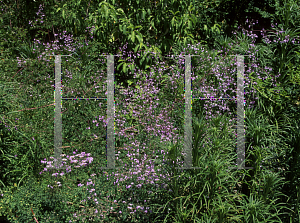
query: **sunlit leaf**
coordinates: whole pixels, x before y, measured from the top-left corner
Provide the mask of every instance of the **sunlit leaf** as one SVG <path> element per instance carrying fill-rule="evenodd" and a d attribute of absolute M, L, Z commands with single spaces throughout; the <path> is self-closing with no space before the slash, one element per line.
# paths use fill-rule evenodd
<path fill-rule="evenodd" d="M 127 64 L 125 63 L 123 63 L 123 72 L 126 73 L 127 71 Z"/>
<path fill-rule="evenodd" d="M 132 42 L 135 42 L 135 33 L 136 32 L 132 31 L 131 36 Z"/>

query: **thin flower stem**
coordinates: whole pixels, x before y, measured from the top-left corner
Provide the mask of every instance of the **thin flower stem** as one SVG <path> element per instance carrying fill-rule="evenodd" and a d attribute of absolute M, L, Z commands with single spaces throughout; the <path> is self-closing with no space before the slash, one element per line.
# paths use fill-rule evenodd
<path fill-rule="evenodd" d="M 38 223 L 38 222 L 32 209 L 31 207 L 31 211 L 33 215 L 36 222 Z"/>

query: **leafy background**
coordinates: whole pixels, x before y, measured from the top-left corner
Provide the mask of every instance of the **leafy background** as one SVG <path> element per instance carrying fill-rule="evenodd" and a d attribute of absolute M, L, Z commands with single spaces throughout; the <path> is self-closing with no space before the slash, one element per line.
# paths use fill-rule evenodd
<path fill-rule="evenodd" d="M 53 57 L 45 59 L 39 56 L 43 51 L 46 55 L 51 46 L 55 54 L 74 54 L 68 61 L 62 62 L 62 69 L 71 97 L 90 88 L 94 80 L 85 78 L 89 73 L 105 69 L 105 65 L 98 64 L 98 55 L 105 53 L 117 54 L 134 52 L 143 54 L 133 60 L 128 57 L 118 57 L 118 64 L 115 68 L 115 80 L 118 86 L 126 89 L 138 86 L 139 78 L 133 78 L 138 69 L 149 73 L 156 60 L 149 58 L 151 52 L 155 52 L 159 55 L 179 54 L 186 51 L 189 45 L 200 43 L 210 52 L 220 50 L 246 55 L 250 54 L 250 49 L 255 52 L 256 69 L 270 67 L 269 72 L 263 71 L 263 80 L 254 72 L 249 75 L 250 86 L 246 88 L 256 100 L 257 110 L 246 110 L 246 152 L 249 156 L 246 164 L 256 168 L 239 173 L 245 177 L 239 182 L 238 192 L 248 198 L 242 202 L 234 201 L 252 213 L 244 215 L 243 222 L 276 222 L 276 217 L 280 216 L 279 222 L 300 222 L 299 205 L 300 186 L 299 181 L 300 146 L 299 111 L 300 104 L 299 35 L 299 1 L 191 1 L 162 0 L 158 1 L 94 1 L 90 0 L 44 1 L 14 0 L 16 1 L 1 1 L 0 58 L 1 73 L 0 112 L 3 116 L 0 124 L 1 173 L 1 199 L 1 214 L 3 218 L 12 221 L 18 216 L 25 222 L 34 221 L 33 216 L 26 204 L 30 203 L 37 215 L 44 215 L 54 219 L 56 213 L 65 208 L 55 206 L 57 197 L 61 196 L 68 200 L 68 193 L 56 191 L 48 197 L 44 196 L 50 177 L 42 178 L 39 173 L 44 167 L 40 161 L 51 154 L 53 138 L 53 121 L 50 116 L 53 108 L 49 107 L 53 101 L 52 87 L 41 78 L 49 75 L 54 79 L 54 68 Z M 96 103 L 90 102 L 89 109 L 83 110 L 78 102 L 64 102 L 64 108 L 70 112 L 63 122 L 74 123 L 77 132 L 89 135 L 94 129 L 86 130 L 81 122 L 74 122 L 74 117 L 79 115 L 88 117 L 99 113 L 95 108 Z M 71 153 L 72 143 L 77 143 L 80 135 L 74 134 L 66 128 L 65 136 L 69 137 L 66 152 Z M 29 97 L 37 86 L 42 86 L 35 95 L 44 95 L 43 100 L 38 97 L 31 100 L 17 96 L 21 93 Z M 103 148 L 105 136 L 98 142 L 79 141 L 85 145 L 89 145 L 93 148 Z M 69 211 L 79 210 L 80 206 L 78 198 L 70 196 L 72 207 L 68 206 Z M 183 125 L 182 116 L 174 112 L 176 128 Z M 202 208 L 198 222 L 211 220 Z M 34 107 L 44 107 L 44 109 L 28 110 L 7 115 L 12 111 Z M 202 158 L 202 166 L 213 166 L 214 157 L 210 160 Z M 28 126 L 23 130 L 18 130 L 11 127 L 18 122 Z M 270 207 L 284 203 L 285 209 L 268 211 Z M 71 80 L 69 73 L 75 69 L 82 74 Z M 79 182 L 87 177 L 83 171 L 78 170 L 79 179 L 73 179 Z M 189 192 L 194 195 L 200 191 L 203 182 Z M 105 151 L 100 150 L 95 161 L 103 160 Z M 218 145 L 218 137 L 212 132 L 212 145 Z M 184 223 L 184 210 L 176 221 Z M 128 141 L 123 139 L 116 142 L 119 147 Z M 257 193 L 265 203 L 252 197 Z M 133 124 L 137 120 L 127 115 L 128 120 Z M 216 221 L 223 222 L 223 218 L 218 213 Z M 246 64 L 252 62 L 252 58 L 245 57 Z M 201 102 L 199 107 L 195 106 L 195 112 L 205 105 Z M 200 61 L 196 58 L 192 58 L 192 65 Z M 74 194 L 84 193 L 76 187 Z M 191 204 L 197 204 L 197 200 L 191 197 Z M 260 188 L 263 181 L 265 186 L 262 193 Z M 105 178 L 98 178 L 99 186 Z M 175 60 L 167 65 L 174 65 L 179 60 Z M 244 216 L 256 216 L 253 220 Z M 165 169 L 174 174 L 174 169 Z M 197 172 L 193 172 L 190 176 L 197 176 Z M 267 221 L 267 215 L 274 216 Z M 34 133 L 33 129 L 43 130 Z M 160 57 L 165 63 L 167 58 Z M 35 198 L 34 194 L 39 194 L 39 198 Z M 256 43 L 251 45 L 254 38 Z M 90 90 L 89 95 L 95 94 Z M 118 194 L 112 190 L 111 194 Z M 44 121 L 37 126 L 40 120 Z M 195 182 L 200 179 L 196 177 Z"/>

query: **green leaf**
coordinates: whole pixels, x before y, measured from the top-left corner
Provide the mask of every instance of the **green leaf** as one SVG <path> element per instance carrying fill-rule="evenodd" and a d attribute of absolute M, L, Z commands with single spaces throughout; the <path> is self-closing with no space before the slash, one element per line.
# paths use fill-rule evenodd
<path fill-rule="evenodd" d="M 145 50 L 149 49 L 147 47 L 147 45 L 146 47 L 142 41 L 140 44 L 140 50 L 143 46 Z"/>
<path fill-rule="evenodd" d="M 103 8 L 104 8 L 105 16 L 106 20 L 108 17 L 108 9 L 106 5 L 104 5 Z"/>
<path fill-rule="evenodd" d="M 134 64 L 131 64 L 130 67 L 131 72 L 133 72 L 135 67 Z"/>
<path fill-rule="evenodd" d="M 121 67 L 124 62 L 120 63 L 117 67 L 118 70 L 120 67 L 120 65 Z M 124 61 L 124 60 L 123 59 L 123 61 Z"/>
<path fill-rule="evenodd" d="M 131 24 L 126 28 L 130 29 L 134 29 L 134 28 L 133 24 Z"/>
<path fill-rule="evenodd" d="M 113 19 L 114 20 L 117 22 L 118 20 L 115 14 L 111 14 L 111 16 Z"/>
<path fill-rule="evenodd" d="M 120 9 L 120 8 L 116 10 L 117 14 L 120 15 L 124 15 L 124 13 L 123 9 Z"/>
<path fill-rule="evenodd" d="M 142 15 L 142 19 L 145 20 L 145 16 L 146 12 L 143 8 Z"/>
<path fill-rule="evenodd" d="M 128 64 L 124 63 L 123 64 L 123 72 L 126 73 L 127 71 L 127 66 L 126 65 Z"/>
<path fill-rule="evenodd" d="M 133 82 L 129 80 L 127 80 L 127 82 L 129 85 L 130 86 Z"/>
<path fill-rule="evenodd" d="M 161 78 L 165 78 L 160 82 L 162 83 L 168 80 L 169 78 L 169 76 L 167 75 L 165 75 Z"/>
<path fill-rule="evenodd" d="M 139 47 L 139 45 L 136 45 L 135 49 L 134 47 L 134 52 L 136 53 Z"/>
<path fill-rule="evenodd" d="M 123 25 L 123 34 L 126 34 L 126 25 Z"/>
<path fill-rule="evenodd" d="M 137 38 L 140 44 L 141 42 L 142 44 L 143 40 L 142 35 L 140 34 L 141 35 L 136 35 Z"/>
<path fill-rule="evenodd" d="M 132 32 L 131 37 L 133 44 L 135 41 L 135 34 L 133 30 Z"/>
<path fill-rule="evenodd" d="M 144 54 L 141 60 L 140 59 L 140 64 L 142 64 L 144 62 L 145 58 Z M 146 66 L 147 66 L 147 65 L 146 64 Z"/>

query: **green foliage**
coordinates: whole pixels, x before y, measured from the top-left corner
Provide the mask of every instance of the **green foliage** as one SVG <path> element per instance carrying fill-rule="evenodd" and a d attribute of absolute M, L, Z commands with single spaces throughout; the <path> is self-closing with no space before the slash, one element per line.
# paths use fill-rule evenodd
<path fill-rule="evenodd" d="M 2 41 L 0 45 L 1 55 L 0 113 L 2 122 L 0 126 L 1 178 L 0 214 L 12 222 L 33 222 L 33 211 L 39 222 L 92 221 L 99 221 L 95 209 L 104 214 L 104 222 L 295 222 L 299 221 L 299 168 L 299 94 L 300 75 L 297 65 L 299 61 L 299 45 L 297 41 L 299 33 L 298 4 L 292 1 L 270 4 L 277 12 L 268 14 L 262 5 L 273 1 L 247 4 L 243 1 L 98 1 L 43 1 L 43 12 L 36 16 L 40 2 L 21 1 L 6 1 L 3 6 L 0 34 Z M 240 31 L 233 37 L 223 33 L 237 27 L 237 17 L 223 21 L 232 7 L 236 17 L 255 8 L 263 17 L 279 24 L 276 30 L 281 27 L 286 32 L 270 35 L 272 43 L 257 45 L 250 49 L 255 52 L 259 67 L 272 66 L 273 72 L 269 73 L 260 71 L 265 80 L 258 79 L 257 72 L 248 72 L 249 84 L 244 90 L 258 95 L 258 109 L 245 108 L 246 144 L 246 164 L 254 170 L 229 170 L 236 158 L 236 143 L 234 127 L 229 124 L 231 117 L 225 113 L 204 123 L 204 101 L 193 101 L 193 166 L 202 169 L 182 170 L 175 169 L 182 163 L 182 142 L 161 142 L 160 135 L 151 138 L 141 132 L 145 130 L 134 116 L 135 107 L 124 108 L 130 113 L 120 115 L 126 118 L 126 127 L 138 125 L 134 139 L 149 146 L 149 151 L 140 148 L 138 160 L 142 162 L 142 156 L 146 155 L 155 161 L 155 171 L 162 170 L 163 175 L 171 177 L 161 179 L 169 188 L 159 188 L 147 182 L 140 187 L 129 187 L 140 178 L 132 173 L 133 160 L 121 152 L 117 164 L 126 164 L 128 168 L 128 178 L 116 183 L 112 181 L 115 170 L 98 171 L 97 166 L 105 166 L 105 125 L 101 126 L 98 137 L 93 139 L 92 135 L 97 130 L 88 119 L 105 114 L 106 108 L 96 102 L 63 101 L 64 124 L 65 153 L 70 154 L 73 148 L 93 154 L 94 162 L 87 167 L 72 169 L 71 173 L 56 177 L 50 172 L 38 174 L 45 166 L 40 161 L 53 155 L 53 107 L 49 107 L 53 101 L 53 90 L 45 79 L 54 72 L 53 58 L 45 57 L 46 53 L 73 54 L 67 59 L 62 57 L 63 94 L 69 97 L 79 96 L 91 97 L 96 94 L 95 81 L 99 87 L 99 97 L 105 90 L 104 79 L 95 79 L 100 76 L 105 77 L 106 64 L 97 60 L 101 53 L 124 54 L 119 47 L 128 42 L 127 49 L 142 54 L 132 62 L 129 58 L 119 57 L 115 72 L 117 87 L 136 89 L 134 97 L 137 106 L 142 106 L 145 100 L 138 97 L 146 94 L 140 81 L 146 78 L 142 75 L 132 78 L 139 68 L 148 74 L 150 70 L 162 89 L 159 95 L 164 102 L 155 108 L 156 116 L 164 109 L 176 104 L 177 108 L 169 113 L 176 133 L 183 136 L 184 108 L 179 103 L 184 93 L 184 80 L 175 80 L 179 90 L 173 91 L 168 87 L 171 83 L 167 71 L 156 71 L 152 68 L 169 52 L 176 54 L 188 54 L 187 45 L 198 42 L 205 43 L 204 53 L 199 50 L 198 54 L 205 58 L 216 58 L 222 48 L 228 50 L 228 54 L 247 54 L 252 45 L 250 37 Z M 64 47 L 51 50 L 32 40 L 33 36 L 47 42 L 51 32 L 55 33 L 55 29 L 61 29 L 74 34 L 78 45 L 69 50 Z M 201 70 L 195 71 L 199 78 L 207 77 L 207 83 L 219 89 L 223 83 L 214 75 L 208 75 L 206 71 L 218 65 L 223 67 L 220 73 L 231 65 L 229 60 L 213 63 L 210 59 L 196 66 L 200 60 L 192 59 L 193 66 Z M 97 205 L 90 198 L 87 183 L 91 178 L 95 185 L 94 189 L 101 199 Z M 137 208 L 135 213 L 130 211 L 128 206 L 145 204 L 145 200 L 153 212 L 143 212 Z M 119 137 L 116 141 L 116 148 L 127 146 L 129 139 Z M 275 41 L 295 37 L 295 43 Z M 168 152 L 164 160 L 157 148 Z M 180 59 L 176 59 L 164 67 L 169 68 Z M 85 27 L 93 28 L 90 34 L 85 34 Z M 171 72 L 182 72 L 177 66 Z M 153 51 L 159 58 L 151 59 Z M 217 51 L 210 50 L 212 43 Z M 143 114 L 147 114 L 148 108 L 144 108 Z M 116 94 L 123 96 L 116 88 Z M 272 78 L 280 73 L 281 77 Z M 88 43 L 90 37 L 95 38 Z M 85 186 L 79 187 L 79 182 Z M 95 171 L 98 175 L 92 176 Z"/>
<path fill-rule="evenodd" d="M 285 82 L 286 74 L 288 70 L 287 68 L 290 62 L 294 64 L 299 62 L 299 58 L 296 53 L 299 49 L 299 42 L 295 40 L 299 40 L 300 33 L 299 22 L 299 5 L 294 1 L 288 0 L 281 4 L 280 5 L 280 1 L 276 1 L 275 6 L 276 10 L 275 14 L 268 15 L 264 15 L 265 18 L 272 18 L 273 24 L 278 24 L 275 32 L 275 28 L 271 28 L 273 32 L 269 34 L 271 36 L 275 43 L 271 45 L 273 47 L 270 47 L 272 53 L 269 57 L 269 55 L 264 55 L 271 60 L 274 69 L 274 73 L 282 74 L 278 77 L 279 82 Z M 276 36 L 279 40 L 274 40 Z M 293 38 L 294 40 L 296 42 L 292 42 Z M 291 41 L 284 41 L 289 40 Z"/>
<path fill-rule="evenodd" d="M 93 32 L 95 39 L 105 45 L 110 52 L 117 52 L 112 44 L 116 42 L 123 46 L 128 41 L 128 47 L 134 49 L 134 53 L 140 50 L 147 52 L 157 52 L 161 55 L 165 54 L 171 50 L 171 46 L 177 43 L 182 43 L 185 47 L 188 44 L 194 44 L 201 31 L 212 33 L 216 32 L 220 33 L 221 26 L 215 22 L 211 25 L 211 21 L 201 20 L 202 16 L 197 16 L 201 9 L 207 10 L 207 5 L 199 4 L 193 2 L 157 1 L 154 8 L 153 3 L 146 1 L 138 2 L 124 1 L 113 4 L 111 1 L 97 3 L 96 1 L 90 5 L 89 12 L 89 16 L 85 23 L 85 27 L 89 26 L 94 28 Z M 67 31 L 71 31 L 76 34 L 82 22 L 80 13 L 74 15 L 73 11 L 79 12 L 86 11 L 86 2 L 79 1 L 74 3 L 70 1 L 66 3 L 61 3 L 55 11 L 60 14 L 64 20 Z M 154 63 L 151 61 L 144 62 L 147 56 L 146 52 L 136 66 L 143 70 Z M 129 64 L 119 60 L 122 64 L 123 73 L 127 73 L 129 69 Z M 201 24 L 201 28 L 196 30 L 196 24 Z M 130 65 L 130 70 L 133 71 L 134 67 Z M 149 48 L 146 43 L 154 47 Z M 74 7 L 78 7 L 78 10 L 74 10 Z M 163 33 L 159 30 L 167 30 Z"/>

